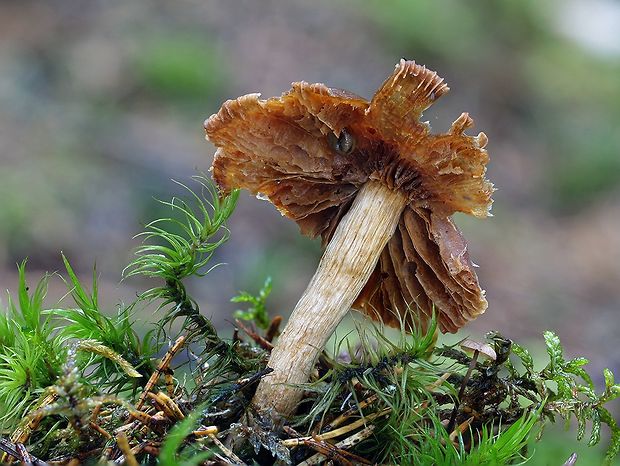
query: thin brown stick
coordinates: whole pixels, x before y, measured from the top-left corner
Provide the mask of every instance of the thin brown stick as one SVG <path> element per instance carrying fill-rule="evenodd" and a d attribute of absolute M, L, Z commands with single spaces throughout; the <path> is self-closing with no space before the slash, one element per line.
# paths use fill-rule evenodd
<path fill-rule="evenodd" d="M 467 430 L 475 418 L 472 416 L 465 421 L 460 424 L 451 432 L 449 436 L 449 441 L 454 442 L 458 436 Z"/>
<path fill-rule="evenodd" d="M 91 411 L 91 416 L 90 420 L 95 423 L 101 411 L 103 405 L 101 404 L 99 404 L 94 407 L 92 413 Z"/>
<path fill-rule="evenodd" d="M 222 443 L 214 434 L 207 435 L 215 444 L 226 456 L 228 458 L 232 460 L 236 466 L 247 466 L 245 462 L 244 462 L 231 450 Z"/>
<path fill-rule="evenodd" d="M 170 419 L 174 421 L 183 420 L 185 416 L 177 404 L 169 397 L 164 393 L 160 391 L 156 394 L 152 393 L 148 393 L 149 398 L 151 398 L 155 403 L 157 408 L 163 411 L 166 416 Z"/>
<path fill-rule="evenodd" d="M 124 463 L 128 466 L 139 466 L 139 465 L 132 450 L 129 445 L 128 439 L 124 433 L 119 433 L 116 438 L 117 445 L 123 454 L 124 458 Z"/>
<path fill-rule="evenodd" d="M 324 427 L 324 430 L 328 431 L 335 428 L 341 424 L 350 417 L 356 414 L 360 414 L 361 410 L 375 402 L 378 398 L 378 395 L 374 394 L 359 403 L 354 407 L 341 414 L 341 415 L 333 420 Z"/>
<path fill-rule="evenodd" d="M 364 417 L 344 426 L 322 434 L 311 437 L 305 437 L 282 440 L 281 445 L 288 447 L 293 447 L 304 444 L 306 442 L 311 440 L 316 441 L 323 441 L 342 436 L 343 435 L 364 425 L 368 422 L 387 414 L 391 411 L 390 406 L 380 411 Z"/>
<path fill-rule="evenodd" d="M 172 369 L 169 368 L 164 374 L 164 381 L 167 392 L 170 397 L 174 397 L 175 390 L 174 383 L 174 378 Z"/>
<path fill-rule="evenodd" d="M 272 342 L 274 338 L 278 335 L 279 331 L 279 328 L 283 320 L 283 317 L 278 315 L 273 318 L 266 332 L 265 336 L 265 340 L 269 341 L 267 342 Z"/>
<path fill-rule="evenodd" d="M 206 427 L 202 427 L 199 429 L 192 432 L 192 435 L 199 437 L 214 435 L 218 434 L 219 430 L 217 426 L 210 426 Z"/>
<path fill-rule="evenodd" d="M 477 359 L 480 353 L 477 349 L 474 353 L 471 361 L 467 371 L 461 383 L 461 387 L 460 387 L 455 405 L 451 414 L 450 420 L 447 427 L 447 431 L 451 432 L 455 425 L 459 407 L 468 382 L 471 376 L 473 370 L 476 365 Z"/>
<path fill-rule="evenodd" d="M 46 395 L 41 397 L 26 419 L 17 427 L 10 437 L 11 442 L 18 444 L 20 443 L 25 444 L 33 433 L 38 427 L 45 415 L 40 410 L 44 407 L 54 403 L 58 397 L 58 393 L 49 393 Z M 0 457 L 0 463 L 4 463 L 9 461 L 9 457 L 7 453 L 3 453 Z"/>
<path fill-rule="evenodd" d="M 267 351 L 271 351 L 273 349 L 273 345 L 263 337 L 253 330 L 244 325 L 243 323 L 236 319 L 235 324 L 245 333 L 256 343 L 262 348 Z"/>
<path fill-rule="evenodd" d="M 185 344 L 187 337 L 182 334 L 175 342 L 173 346 L 169 349 L 162 359 L 160 363 L 149 379 L 138 401 L 135 406 L 137 410 L 140 410 L 146 401 L 148 394 L 155 386 L 161 375 L 165 373 L 175 355 L 182 347 Z"/>
<path fill-rule="evenodd" d="M 374 424 L 362 429 L 362 430 L 334 445 L 334 447 L 342 450 L 346 450 L 354 446 L 369 437 L 373 432 L 375 428 Z M 325 460 L 325 456 L 321 453 L 317 453 L 298 465 L 299 466 L 313 466 L 319 464 Z M 360 459 L 363 461 L 367 461 L 362 458 Z M 362 464 L 371 464 L 367 462 Z M 354 454 L 348 453 L 352 456 Z"/>
<path fill-rule="evenodd" d="M 94 430 L 108 440 L 112 438 L 112 435 L 103 428 L 96 423 L 92 421 L 91 420 L 88 424 L 90 428 Z"/>
<path fill-rule="evenodd" d="M 168 422 L 161 412 L 156 413 L 155 415 L 151 415 L 142 411 L 131 410 L 128 414 L 145 427 L 158 433 L 162 433 L 163 428 L 164 424 Z M 132 431 L 135 427 L 134 423 L 130 423 L 120 428 L 116 429 L 115 433 L 122 433 L 126 431 Z"/>
<path fill-rule="evenodd" d="M 425 390 L 431 392 L 435 390 L 441 386 L 446 382 L 452 373 L 450 372 L 446 372 L 441 376 L 433 382 L 425 386 Z"/>
<path fill-rule="evenodd" d="M 340 443 L 333 445 L 324 441 L 312 440 L 308 440 L 304 445 L 319 452 L 297 466 L 307 466 L 320 464 L 326 459 L 337 462 L 337 464 L 352 466 L 363 464 L 368 465 L 373 464 L 370 461 L 346 450 L 361 440 L 353 443 L 349 441 Z M 362 432 L 366 435 L 366 432 L 362 431 L 354 436 L 356 436 Z"/>

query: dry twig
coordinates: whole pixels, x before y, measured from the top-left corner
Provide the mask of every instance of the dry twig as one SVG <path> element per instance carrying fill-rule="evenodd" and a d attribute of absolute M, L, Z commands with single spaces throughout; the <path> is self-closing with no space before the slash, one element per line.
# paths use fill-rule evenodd
<path fill-rule="evenodd" d="M 156 370 L 152 374 L 144 388 L 143 392 L 135 406 L 137 410 L 140 410 L 146 401 L 148 394 L 155 386 L 161 375 L 166 373 L 169 368 L 170 364 L 176 353 L 180 350 L 187 340 L 187 336 L 181 335 L 175 342 L 173 346 L 169 349 L 162 359 Z"/>

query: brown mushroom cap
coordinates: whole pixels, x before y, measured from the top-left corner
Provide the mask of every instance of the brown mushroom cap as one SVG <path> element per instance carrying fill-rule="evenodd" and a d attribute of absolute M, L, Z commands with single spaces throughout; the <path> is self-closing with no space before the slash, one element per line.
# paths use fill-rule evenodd
<path fill-rule="evenodd" d="M 212 168 L 214 179 L 224 192 L 239 187 L 267 197 L 283 214 L 297 222 L 304 234 L 314 237 L 320 235 L 326 243 L 360 188 L 367 180 L 380 180 L 391 189 L 401 190 L 411 200 L 402 215 L 396 232 L 385 248 L 370 280 L 354 304 L 355 308 L 389 325 L 426 326 L 432 313 L 436 312 L 441 330 L 453 332 L 484 311 L 487 304 L 468 256 L 466 242 L 449 217 L 457 210 L 480 217 L 488 216 L 493 185 L 484 178 L 488 156 L 484 149 L 487 139 L 483 132 L 474 137 L 463 133 L 474 123 L 466 113 L 461 114 L 446 134 L 431 135 L 429 124 L 418 121 L 422 112 L 449 89 L 437 74 L 413 62 L 402 60 L 370 102 L 348 92 L 329 88 L 322 84 L 293 83 L 291 90 L 279 97 L 261 101 L 256 93 L 225 102 L 219 112 L 205 122 L 207 138 L 218 147 Z M 349 153 L 338 152 L 328 142 L 344 130 L 355 139 L 355 148 Z"/>
<path fill-rule="evenodd" d="M 495 351 L 489 344 L 468 339 L 464 339 L 459 345 L 463 349 L 472 352 L 476 351 L 487 358 L 494 361 L 497 360 L 497 355 Z"/>

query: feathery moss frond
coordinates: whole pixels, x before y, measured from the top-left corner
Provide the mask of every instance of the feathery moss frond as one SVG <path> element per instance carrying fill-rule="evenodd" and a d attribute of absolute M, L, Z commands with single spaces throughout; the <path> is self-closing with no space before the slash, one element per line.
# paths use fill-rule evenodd
<path fill-rule="evenodd" d="M 161 280 L 161 285 L 150 289 L 140 295 L 140 299 L 148 302 L 159 301 L 159 309 L 164 309 L 165 313 L 158 323 L 159 328 L 165 335 L 165 327 L 178 318 L 184 318 L 182 328 L 188 339 L 188 343 L 195 341 L 202 346 L 199 356 L 203 363 L 209 362 L 210 367 L 207 378 L 212 380 L 226 379 L 257 370 L 258 357 L 249 353 L 242 355 L 238 343 L 229 343 L 220 338 L 210 320 L 200 313 L 198 304 L 187 292 L 184 280 L 191 276 L 204 276 L 215 267 L 209 264 L 216 249 L 229 238 L 225 223 L 234 211 L 239 194 L 238 189 L 221 198 L 214 184 L 203 175 L 192 177 L 200 189 L 198 193 L 183 184 L 179 183 L 189 194 L 189 200 L 173 198 L 171 202 L 161 202 L 171 209 L 171 217 L 156 220 L 146 225 L 146 231 L 138 236 L 144 238 L 144 243 L 136 252 L 137 257 L 124 271 L 125 277 L 140 275 Z M 158 335 L 157 340 L 163 341 L 162 335 Z"/>
<path fill-rule="evenodd" d="M 170 202 L 158 201 L 171 208 L 172 216 L 155 220 L 146 225 L 145 231 L 137 236 L 143 238 L 144 243 L 136 252 L 137 258 L 124 269 L 124 277 L 140 275 L 161 280 L 164 284 L 150 289 L 141 294 L 141 299 L 148 301 L 160 300 L 159 309 L 170 307 L 160 323 L 162 327 L 179 317 L 185 317 L 184 330 L 201 333 L 205 338 L 213 338 L 213 346 L 219 344 L 219 339 L 215 338 L 216 333 L 210 321 L 200 314 L 197 303 L 187 293 L 183 280 L 193 275 L 204 276 L 213 268 L 208 266 L 215 250 L 227 240 L 229 235 L 225 223 L 233 212 L 239 195 L 238 189 L 227 196 L 220 197 L 214 184 L 204 175 L 193 176 L 200 188 L 200 195 L 182 183 L 175 182 L 188 192 L 191 200 L 173 198 Z"/>
<path fill-rule="evenodd" d="M 233 191 L 230 195 L 220 198 L 214 185 L 204 175 L 192 177 L 202 187 L 200 196 L 183 183 L 175 182 L 186 190 L 191 197 L 192 201 L 176 198 L 171 201 L 158 201 L 164 205 L 170 207 L 173 217 L 157 219 L 146 225 L 145 231 L 137 236 L 143 238 L 145 244 L 136 251 L 137 258 L 125 269 L 124 275 L 128 277 L 138 275 L 161 279 L 165 282 L 178 281 L 193 275 L 205 275 L 210 270 L 204 270 L 215 250 L 228 239 L 228 232 L 223 226 L 234 210 L 239 195 L 239 191 Z M 178 229 L 182 233 L 172 233 Z M 181 216 L 180 220 L 175 216 Z"/>

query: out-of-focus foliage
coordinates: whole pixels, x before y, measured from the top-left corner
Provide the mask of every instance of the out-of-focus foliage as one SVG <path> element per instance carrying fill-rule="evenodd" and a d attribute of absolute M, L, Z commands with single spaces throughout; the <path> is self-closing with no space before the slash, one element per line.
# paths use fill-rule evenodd
<path fill-rule="evenodd" d="M 225 61 L 216 55 L 204 37 L 196 36 L 181 37 L 156 35 L 151 39 L 145 40 L 139 52 L 135 66 L 136 80 L 151 99 L 165 99 L 171 104 L 202 104 L 217 99 L 223 90 L 225 79 Z"/>

